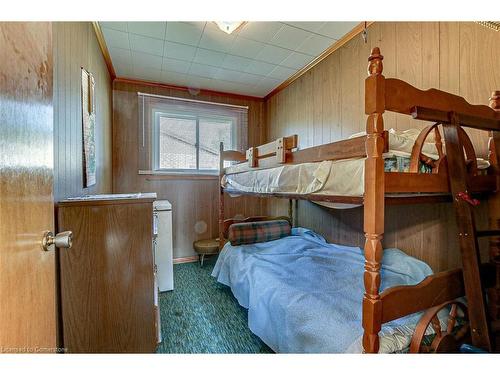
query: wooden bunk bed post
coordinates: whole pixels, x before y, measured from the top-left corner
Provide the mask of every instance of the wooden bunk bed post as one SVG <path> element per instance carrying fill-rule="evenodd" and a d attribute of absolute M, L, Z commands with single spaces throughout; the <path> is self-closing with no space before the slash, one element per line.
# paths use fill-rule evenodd
<path fill-rule="evenodd" d="M 364 203 L 364 230 L 366 239 L 364 248 L 365 254 L 365 266 L 364 279 L 365 291 L 362 308 L 363 318 L 362 324 L 364 329 L 363 342 L 364 351 L 368 353 L 377 353 L 379 349 L 379 339 L 378 334 L 381 328 L 382 318 L 382 302 L 379 291 L 381 281 L 380 270 L 383 252 L 382 241 L 384 230 L 384 161 L 382 156 L 384 149 L 384 131 L 383 114 L 385 110 L 385 78 L 382 74 L 383 66 L 382 62 L 383 58 L 378 47 L 374 47 L 369 58 L 368 71 L 369 75 L 365 81 L 365 112 L 368 116 L 366 127 L 366 149 Z"/>
<path fill-rule="evenodd" d="M 496 348 L 496 352 L 500 351 L 500 237 L 496 236 L 492 236 L 489 243 L 490 253 L 490 261 L 494 264 L 496 271 L 495 283 L 493 287 L 488 290 L 489 306 L 489 310 L 492 328 L 495 334 Z M 489 150 L 489 160 L 492 165 L 493 173 L 497 175 L 497 179 L 500 179 L 500 131 L 490 131 Z M 489 230 L 500 230 L 500 191 L 497 191 L 489 197 Z M 490 107 L 500 113 L 500 91 L 494 91 L 490 98 Z"/>
<path fill-rule="evenodd" d="M 222 179 L 224 175 L 224 147 L 223 142 L 220 142 L 219 170 L 218 188 L 219 190 L 219 231 L 218 229 L 219 237 L 219 250 L 221 250 L 224 245 L 224 190 L 222 184 Z"/>

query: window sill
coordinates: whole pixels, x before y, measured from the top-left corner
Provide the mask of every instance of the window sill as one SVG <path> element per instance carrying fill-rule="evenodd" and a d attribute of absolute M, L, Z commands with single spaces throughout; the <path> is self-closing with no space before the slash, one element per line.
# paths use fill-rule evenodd
<path fill-rule="evenodd" d="M 147 180 L 219 180 L 219 174 L 209 173 L 201 173 L 169 172 L 148 170 L 139 170 L 138 174 L 146 177 Z"/>

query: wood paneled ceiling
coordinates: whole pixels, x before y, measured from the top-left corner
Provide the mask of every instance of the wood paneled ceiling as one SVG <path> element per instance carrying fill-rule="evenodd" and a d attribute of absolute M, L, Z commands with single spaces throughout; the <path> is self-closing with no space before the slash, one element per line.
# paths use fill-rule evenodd
<path fill-rule="evenodd" d="M 99 22 L 117 77 L 134 79 L 245 95 L 263 97 L 311 62 L 325 50 L 353 29 L 360 22 L 248 22 L 240 29 L 229 35 L 220 30 L 213 22 L 172 22 Z"/>

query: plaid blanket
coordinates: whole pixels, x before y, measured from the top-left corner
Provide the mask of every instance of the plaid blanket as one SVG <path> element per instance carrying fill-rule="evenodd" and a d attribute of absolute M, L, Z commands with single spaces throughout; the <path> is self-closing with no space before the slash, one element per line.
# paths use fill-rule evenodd
<path fill-rule="evenodd" d="M 273 220 L 269 221 L 252 222 L 242 223 L 231 224 L 228 231 L 228 239 L 233 246 L 263 242 L 265 242 L 282 238 L 291 234 L 291 226 L 287 220 Z"/>

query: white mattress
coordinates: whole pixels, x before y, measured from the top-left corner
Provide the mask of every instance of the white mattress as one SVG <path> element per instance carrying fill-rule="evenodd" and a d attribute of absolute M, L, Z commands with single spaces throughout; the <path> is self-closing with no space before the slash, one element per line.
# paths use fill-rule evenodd
<path fill-rule="evenodd" d="M 335 161 L 326 161 L 314 163 L 306 163 L 294 165 L 285 165 L 268 169 L 250 171 L 224 176 L 222 182 L 224 187 L 244 192 L 263 193 L 283 193 L 312 194 L 362 196 L 364 191 L 364 158 Z"/>
<path fill-rule="evenodd" d="M 269 169 L 255 170 L 224 176 L 222 180 L 223 187 L 243 192 L 260 193 L 319 194 L 328 195 L 361 197 L 364 193 L 364 164 L 365 158 L 358 158 L 335 161 L 325 161 L 313 163 L 305 163 L 294 165 L 284 165 Z M 414 140 L 419 134 L 418 130 L 411 129 L 404 132 L 398 133 L 391 129 L 389 133 L 389 152 L 384 157 L 400 156 L 410 158 Z M 434 143 L 425 143 L 423 150 L 427 156 L 434 159 L 439 159 Z M 352 205 L 323 202 L 315 202 L 328 207 L 341 208 L 349 208 L 357 205 Z M 478 158 L 478 168 L 488 168 L 489 162 Z M 359 133 L 352 136 L 359 136 Z"/>

